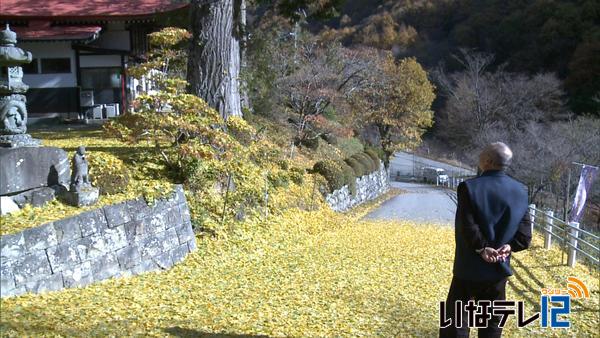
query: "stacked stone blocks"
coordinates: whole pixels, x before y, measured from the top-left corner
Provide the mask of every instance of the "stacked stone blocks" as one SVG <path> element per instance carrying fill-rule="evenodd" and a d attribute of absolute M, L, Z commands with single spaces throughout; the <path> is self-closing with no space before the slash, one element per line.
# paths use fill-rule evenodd
<path fill-rule="evenodd" d="M 380 169 L 367 175 L 357 178 L 356 179 L 356 192 L 353 196 L 347 185 L 325 196 L 325 199 L 329 206 L 335 211 L 341 212 L 349 210 L 354 207 L 368 201 L 376 198 L 389 190 L 390 185 L 388 177 L 389 177 L 387 170 L 384 165 L 380 161 Z"/>
<path fill-rule="evenodd" d="M 139 198 L 93 210 L 68 218 L 46 224 L 17 233 L 0 237 L 0 288 L 2 297 L 12 296 L 29 292 L 36 293 L 81 286 L 113 277 L 133 275 L 153 270 L 168 269 L 185 258 L 188 253 L 194 251 L 196 247 L 195 237 L 191 225 L 190 214 L 182 187 L 177 185 L 173 194 L 168 198 L 159 200 L 150 207 L 143 198 Z"/>

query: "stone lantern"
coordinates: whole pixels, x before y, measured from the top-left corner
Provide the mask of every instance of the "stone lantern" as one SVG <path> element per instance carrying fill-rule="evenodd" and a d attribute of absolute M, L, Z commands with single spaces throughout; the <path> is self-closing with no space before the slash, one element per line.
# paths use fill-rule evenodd
<path fill-rule="evenodd" d="M 41 143 L 26 133 L 27 115 L 25 92 L 28 90 L 28 86 L 22 82 L 23 72 L 21 65 L 32 62 L 32 56 L 30 52 L 26 52 L 15 46 L 17 39 L 16 33 L 10 30 L 8 24 L 4 30 L 0 31 L 0 147 L 38 146 Z"/>
<path fill-rule="evenodd" d="M 7 24 L 5 30 L 0 31 L 0 214 L 4 214 L 18 209 L 26 204 L 31 204 L 35 206 L 42 205 L 67 190 L 70 179 L 70 168 L 66 152 L 60 148 L 40 146 L 40 141 L 27 134 L 27 114 L 25 93 L 28 89 L 27 85 L 22 82 L 23 73 L 21 65 L 31 62 L 32 55 L 15 46 L 17 39 L 16 33 L 10 30 Z"/>

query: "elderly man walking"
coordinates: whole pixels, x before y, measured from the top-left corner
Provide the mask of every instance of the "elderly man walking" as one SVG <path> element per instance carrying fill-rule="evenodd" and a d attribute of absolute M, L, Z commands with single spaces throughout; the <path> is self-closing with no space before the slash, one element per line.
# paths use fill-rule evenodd
<path fill-rule="evenodd" d="M 457 191 L 458 201 L 455 222 L 455 235 L 456 247 L 453 271 L 453 277 L 445 306 L 446 318 L 452 318 L 452 322 L 448 327 L 440 328 L 440 337 L 469 337 L 469 317 L 464 309 L 470 299 L 476 302 L 486 301 L 505 300 L 505 288 L 507 279 L 512 273 L 510 266 L 510 253 L 523 250 L 529 247 L 531 240 L 531 232 L 528 208 L 528 199 L 526 187 L 505 173 L 512 159 L 512 152 L 505 143 L 497 142 L 489 145 L 481 152 L 479 160 L 481 175 L 460 184 Z M 499 327 L 500 318 L 493 315 L 485 327 L 479 327 L 478 337 L 500 337 L 503 329 Z M 455 319 L 457 310 L 461 312 L 458 316 L 461 320 L 456 324 Z M 456 308 L 457 301 L 461 301 L 463 306 Z"/>

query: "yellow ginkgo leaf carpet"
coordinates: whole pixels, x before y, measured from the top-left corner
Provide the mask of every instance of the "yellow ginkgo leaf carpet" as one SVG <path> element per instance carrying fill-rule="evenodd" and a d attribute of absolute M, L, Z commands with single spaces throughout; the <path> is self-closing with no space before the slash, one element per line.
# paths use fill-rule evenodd
<path fill-rule="evenodd" d="M 220 337 L 210 334 L 311 337 L 365 336 L 402 337 L 414 336 L 431 337 L 437 335 L 439 302 L 445 298 L 449 286 L 454 248 L 453 228 L 394 222 L 361 222 L 352 217 L 323 211 L 309 213 L 295 210 L 273 217 L 267 222 L 240 223 L 227 239 L 199 239 L 199 249 L 172 270 L 107 281 L 80 289 L 72 289 L 40 295 L 31 295 L 1 300 L 1 336 L 192 336 Z M 591 292 L 591 298 L 575 301 L 570 316 L 571 330 L 541 329 L 539 321 L 523 329 L 517 329 L 514 317 L 507 323 L 506 336 L 566 336 L 591 337 L 596 335 L 600 326 L 598 272 L 580 264 L 573 270 L 561 264 L 561 253 L 556 249 L 548 251 L 542 249 L 540 239 L 536 238 L 532 250 L 514 255 L 515 274 L 508 285 L 508 299 L 527 301 L 527 315 L 539 310 L 540 289 L 544 287 L 563 287 L 568 276 L 577 276 L 586 283 Z"/>

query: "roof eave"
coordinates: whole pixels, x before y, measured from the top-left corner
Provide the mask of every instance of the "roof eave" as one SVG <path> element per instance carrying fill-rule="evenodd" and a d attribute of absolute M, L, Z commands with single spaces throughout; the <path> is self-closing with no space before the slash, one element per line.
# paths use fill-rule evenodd
<path fill-rule="evenodd" d="M 6 15 L 0 15 L 0 20 L 15 20 L 19 21 L 36 20 L 52 21 L 71 20 L 94 20 L 113 21 L 136 20 L 147 20 L 155 18 L 157 15 L 170 13 L 179 10 L 183 9 L 189 6 L 189 4 L 182 4 L 182 6 L 162 11 L 158 11 L 150 13 L 132 15 L 128 14 L 117 14 L 95 15 L 88 16 L 82 15 L 56 15 L 34 16 Z"/>

